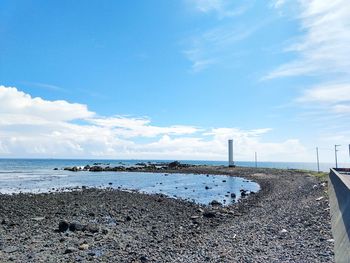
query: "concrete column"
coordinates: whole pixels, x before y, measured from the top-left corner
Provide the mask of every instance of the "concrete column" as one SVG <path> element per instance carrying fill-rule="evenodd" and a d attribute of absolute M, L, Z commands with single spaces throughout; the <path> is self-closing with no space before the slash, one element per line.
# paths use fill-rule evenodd
<path fill-rule="evenodd" d="M 234 166 L 233 155 L 233 140 L 231 139 L 229 140 L 228 141 L 228 157 L 229 167 L 234 167 L 235 165 Z"/>

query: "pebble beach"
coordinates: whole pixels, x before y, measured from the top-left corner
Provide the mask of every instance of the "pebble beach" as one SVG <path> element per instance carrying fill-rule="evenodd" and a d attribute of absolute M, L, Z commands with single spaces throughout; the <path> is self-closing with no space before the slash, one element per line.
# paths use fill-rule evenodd
<path fill-rule="evenodd" d="M 322 181 L 307 171 L 287 170 L 259 168 L 231 168 L 220 166 L 203 166 L 182 167 L 175 170 L 169 169 L 163 172 L 210 174 L 218 174 L 242 177 L 260 184 L 261 190 L 241 199 L 238 203 L 227 206 L 222 206 L 218 204 L 202 205 L 157 194 L 152 195 L 109 188 L 104 189 L 86 188 L 75 189 L 71 191 L 34 194 L 27 193 L 10 195 L 0 194 L 0 262 L 333 262 L 334 258 L 327 191 L 327 182 Z"/>

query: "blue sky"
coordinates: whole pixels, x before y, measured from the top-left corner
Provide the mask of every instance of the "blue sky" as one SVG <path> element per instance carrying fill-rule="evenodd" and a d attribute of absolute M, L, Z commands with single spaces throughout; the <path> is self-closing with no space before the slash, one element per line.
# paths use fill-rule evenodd
<path fill-rule="evenodd" d="M 346 18 L 350 16 L 350 5 L 346 0 L 330 1 L 319 0 L 305 1 L 272 0 L 267 1 L 183 0 L 115 1 L 4 1 L 0 2 L 0 98 L 3 102 L 0 111 L 2 118 L 0 136 L 0 157 L 55 157 L 175 159 L 204 159 L 225 160 L 227 138 L 235 139 L 236 159 L 251 160 L 257 150 L 262 161 L 311 161 L 315 159 L 314 148 L 319 145 L 322 161 L 333 161 L 332 147 L 336 143 L 341 144 L 340 161 L 348 161 L 350 97 L 350 61 L 348 49 L 350 42 L 350 25 Z"/>

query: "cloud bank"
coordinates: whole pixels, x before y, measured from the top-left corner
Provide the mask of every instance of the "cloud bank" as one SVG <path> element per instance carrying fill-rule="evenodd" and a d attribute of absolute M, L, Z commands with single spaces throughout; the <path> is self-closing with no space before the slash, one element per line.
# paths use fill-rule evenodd
<path fill-rule="evenodd" d="M 268 128 L 249 130 L 227 127 L 207 128 L 184 125 L 159 126 L 153 125 L 151 120 L 145 117 L 113 116 L 101 116 L 89 110 L 87 105 L 59 100 L 52 101 L 37 97 L 35 98 L 13 87 L 0 86 L 0 157 L 80 158 L 151 159 L 177 159 L 226 160 L 227 152 L 227 139 L 234 138 L 235 160 L 252 160 L 255 151 L 260 153 L 261 160 L 305 160 L 306 150 L 298 139 L 290 139 L 280 142 L 264 142 L 261 137 L 272 130 Z"/>

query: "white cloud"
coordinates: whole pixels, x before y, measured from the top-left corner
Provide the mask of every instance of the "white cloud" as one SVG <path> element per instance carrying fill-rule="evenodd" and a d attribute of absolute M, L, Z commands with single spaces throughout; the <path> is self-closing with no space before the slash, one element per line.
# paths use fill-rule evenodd
<path fill-rule="evenodd" d="M 34 98 L 29 95 L 14 88 L 1 86 L 0 91 L 0 156 L 5 157 L 85 158 L 116 158 L 167 159 L 196 159 L 225 160 L 227 153 L 227 139 L 234 138 L 236 160 L 250 160 L 255 150 L 261 153 L 261 160 L 281 160 L 281 156 L 286 159 L 305 160 L 305 149 L 299 141 L 291 139 L 280 142 L 264 142 L 261 137 L 271 129 L 262 129 L 244 130 L 236 128 L 200 128 L 183 125 L 173 125 L 164 127 L 153 125 L 150 119 L 144 117 L 140 118 L 121 116 L 101 117 L 88 110 L 86 105 L 64 101 L 51 101 L 40 98 Z M 81 124 L 77 124 L 74 120 L 82 120 Z"/>
<path fill-rule="evenodd" d="M 298 99 L 299 102 L 312 102 L 327 103 L 350 102 L 350 84 L 347 83 L 343 84 L 332 84 L 324 85 L 312 88 L 305 91 L 303 96 Z"/>
<path fill-rule="evenodd" d="M 237 4 L 235 1 L 227 0 L 187 0 L 188 3 L 192 6 L 198 11 L 206 14 L 213 13 L 217 14 L 219 18 L 230 17 L 239 15 L 243 13 L 249 7 L 245 6 L 237 6 Z"/>
<path fill-rule="evenodd" d="M 147 118 L 136 118 L 120 116 L 113 116 L 115 117 L 103 118 L 99 118 L 89 119 L 89 122 L 100 126 L 105 127 L 113 128 L 114 132 L 125 137 L 155 137 L 163 134 L 176 135 L 180 135 L 193 134 L 199 131 L 196 127 L 179 125 L 174 125 L 167 127 L 161 127 L 150 125 L 151 121 Z"/>
<path fill-rule="evenodd" d="M 349 50 L 350 42 L 350 2 L 346 0 L 327 1 L 321 0 L 299 0 L 300 13 L 298 17 L 303 34 L 296 43 L 286 49 L 289 52 L 295 52 L 299 58 L 281 66 L 266 76 L 266 78 L 274 78 L 287 76 L 310 75 L 315 75 L 335 73 L 350 74 L 350 68 Z M 275 1 L 275 7 L 281 7 L 284 1 Z"/>
<path fill-rule="evenodd" d="M 88 110 L 86 105 L 75 103 L 71 103 L 62 100 L 50 101 L 44 100 L 38 97 L 33 98 L 29 95 L 17 90 L 16 88 L 10 87 L 0 86 L 0 114 L 3 116 L 2 121 L 6 120 L 10 121 L 19 117 L 25 121 L 27 116 L 30 121 L 38 122 L 47 121 L 67 121 L 77 119 L 82 119 L 94 116 L 94 113 Z"/>
<path fill-rule="evenodd" d="M 186 57 L 191 63 L 193 72 L 198 72 L 203 70 L 214 64 L 222 63 L 224 61 L 230 60 L 231 62 L 242 55 L 242 52 L 237 52 L 235 49 L 235 45 L 249 37 L 266 23 L 264 21 L 260 24 L 249 27 L 245 26 L 237 26 L 225 25 L 216 27 L 205 32 L 197 36 L 192 37 L 188 42 L 189 47 L 183 52 Z"/>

